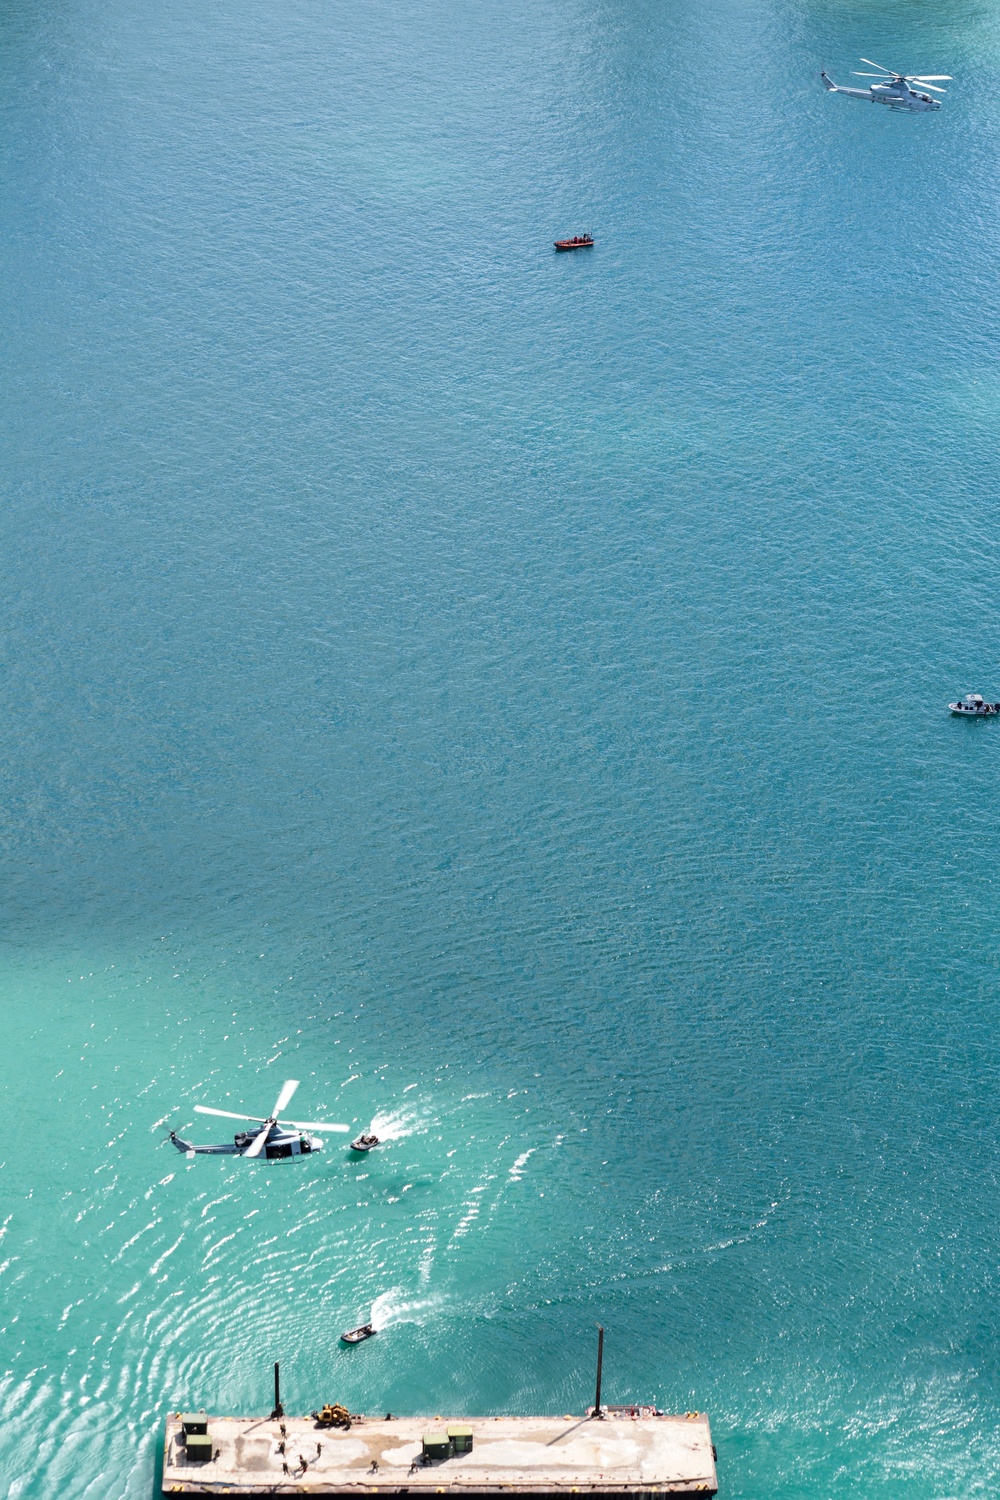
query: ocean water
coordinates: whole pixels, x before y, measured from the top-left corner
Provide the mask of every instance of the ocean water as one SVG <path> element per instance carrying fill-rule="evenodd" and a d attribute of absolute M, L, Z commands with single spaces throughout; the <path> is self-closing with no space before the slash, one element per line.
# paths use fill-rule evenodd
<path fill-rule="evenodd" d="M 945 702 L 972 689 L 1000 698 L 999 15 L 989 5 L 648 0 L 369 0 L 20 2 L 0 20 L 3 496 L 0 673 L 2 1132 L 0 1139 L 0 1480 L 10 1500 L 153 1500 L 163 1414 L 180 1407 L 266 1412 L 277 1358 L 290 1411 L 340 1399 L 356 1410 L 467 1413 L 581 1411 L 592 1399 L 596 1320 L 607 1326 L 604 1398 L 710 1412 L 724 1498 L 993 1496 L 1000 1484 L 997 796 L 1000 724 L 950 721 Z M 335 1135 L 321 1157 L 282 1167 L 177 1155 L 166 1131 L 225 1139 L 195 1103 L 264 1114 L 287 1076 L 302 1080 L 293 1114 L 385 1128 L 387 1147 L 355 1162 Z M 896 67 L 956 75 L 939 114 L 898 116 L 821 91 L 820 66 L 844 83 L 860 52 Z M 336 1336 L 373 1311 L 380 1336 L 351 1351 Z M 557 257 L 551 240 L 586 228 L 596 249 Z"/>

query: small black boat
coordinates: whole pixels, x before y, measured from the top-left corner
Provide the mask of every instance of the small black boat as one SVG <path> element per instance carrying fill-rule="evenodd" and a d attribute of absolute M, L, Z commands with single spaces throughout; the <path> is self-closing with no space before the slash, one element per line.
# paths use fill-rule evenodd
<path fill-rule="evenodd" d="M 361 1152 L 366 1152 L 379 1145 L 380 1141 L 376 1135 L 363 1133 L 350 1143 L 350 1150 Z"/>
<path fill-rule="evenodd" d="M 341 1341 L 348 1344 L 354 1344 L 359 1343 L 374 1335 L 376 1331 L 371 1323 L 369 1323 L 353 1330 L 346 1332 L 341 1335 Z"/>

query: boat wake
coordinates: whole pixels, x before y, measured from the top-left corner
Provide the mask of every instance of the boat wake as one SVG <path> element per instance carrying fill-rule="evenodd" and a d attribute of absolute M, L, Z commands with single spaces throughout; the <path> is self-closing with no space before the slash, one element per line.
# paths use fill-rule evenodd
<path fill-rule="evenodd" d="M 408 1298 L 404 1288 L 399 1287 L 382 1294 L 373 1301 L 370 1317 L 371 1326 L 378 1332 L 396 1324 L 409 1323 L 424 1324 L 443 1307 L 445 1300 L 444 1296 L 427 1297 L 415 1299 Z"/>
<path fill-rule="evenodd" d="M 427 1128 L 428 1120 L 414 1109 L 409 1110 L 393 1110 L 377 1113 L 373 1118 L 369 1127 L 372 1133 L 378 1136 L 380 1142 L 386 1142 L 405 1138 Z"/>
<path fill-rule="evenodd" d="M 530 1158 L 538 1148 L 532 1147 L 522 1153 L 515 1161 L 511 1167 L 508 1174 L 511 1181 L 520 1181 L 524 1174 L 524 1170 Z"/>

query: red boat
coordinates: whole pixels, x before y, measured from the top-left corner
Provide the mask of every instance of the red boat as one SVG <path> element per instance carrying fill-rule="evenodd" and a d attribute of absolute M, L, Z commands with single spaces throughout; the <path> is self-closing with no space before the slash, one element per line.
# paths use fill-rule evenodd
<path fill-rule="evenodd" d="M 581 235 L 568 239 L 554 242 L 556 251 L 568 251 L 583 248 L 588 248 L 594 246 L 594 239 L 588 235 Z"/>

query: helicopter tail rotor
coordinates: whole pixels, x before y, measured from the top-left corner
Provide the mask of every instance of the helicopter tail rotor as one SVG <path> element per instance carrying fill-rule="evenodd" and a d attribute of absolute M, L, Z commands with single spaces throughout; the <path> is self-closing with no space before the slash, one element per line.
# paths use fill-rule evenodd
<path fill-rule="evenodd" d="M 191 1143 L 182 1139 L 175 1131 L 171 1130 L 161 1144 L 166 1143 L 168 1141 L 190 1161 L 194 1161 L 196 1153 L 194 1148 Z"/>

